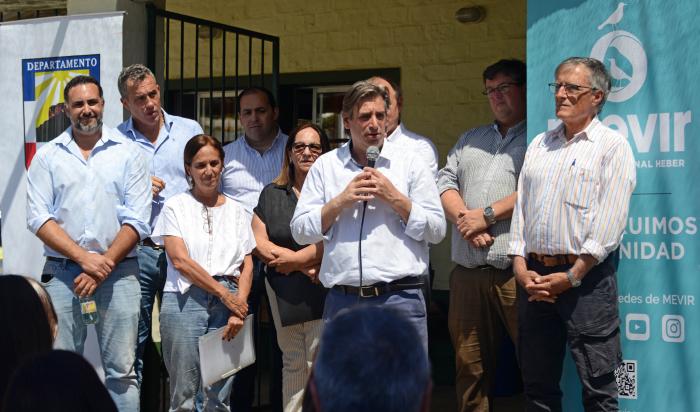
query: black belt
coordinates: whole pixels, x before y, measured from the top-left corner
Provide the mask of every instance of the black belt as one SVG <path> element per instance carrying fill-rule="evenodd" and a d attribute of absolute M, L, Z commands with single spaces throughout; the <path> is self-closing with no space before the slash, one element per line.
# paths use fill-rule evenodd
<path fill-rule="evenodd" d="M 409 289 L 420 289 L 424 284 L 422 277 L 414 276 L 410 276 L 388 283 L 382 282 L 371 285 L 359 287 L 346 285 L 336 285 L 331 288 L 346 295 L 358 295 L 363 298 L 380 296 L 387 293 Z"/>
<path fill-rule="evenodd" d="M 231 275 L 217 275 L 212 277 L 217 281 L 220 280 L 226 280 L 230 282 L 238 283 L 238 277 Z"/>
<path fill-rule="evenodd" d="M 142 242 L 141 240 L 141 245 L 152 248 L 152 249 L 157 250 L 162 250 L 165 248 L 162 246 L 157 244 L 149 237 L 150 238 L 145 238 Z"/>

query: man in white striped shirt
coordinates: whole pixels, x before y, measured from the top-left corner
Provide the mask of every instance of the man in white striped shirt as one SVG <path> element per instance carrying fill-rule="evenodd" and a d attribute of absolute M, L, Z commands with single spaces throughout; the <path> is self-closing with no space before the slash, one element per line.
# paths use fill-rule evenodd
<path fill-rule="evenodd" d="M 450 300 L 448 324 L 456 356 L 456 388 L 459 411 L 489 411 L 489 394 L 499 360 L 500 346 L 506 334 L 517 343 L 516 287 L 507 250 L 511 215 L 515 201 L 516 186 L 526 149 L 526 66 L 521 60 L 501 60 L 486 68 L 483 73 L 484 91 L 495 119 L 493 123 L 472 129 L 463 134 L 448 154 L 446 165 L 438 174 L 438 188 L 447 219 L 452 223 L 452 260 L 456 265 L 450 276 Z"/>
<path fill-rule="evenodd" d="M 518 291 L 519 353 L 528 411 L 561 411 L 561 392 L 559 385 L 567 342 L 583 387 L 583 403 L 586 411 L 618 411 L 617 390 L 614 372 L 622 360 L 620 344 L 616 278 L 615 274 L 619 258 L 617 252 L 627 217 L 630 198 L 636 183 L 636 172 L 632 150 L 624 137 L 601 123 L 597 117 L 610 90 L 610 76 L 602 63 L 596 59 L 575 57 L 563 61 L 555 71 L 555 82 L 549 85 L 555 96 L 556 115 L 563 123 L 554 130 L 538 135 L 529 146 L 518 183 L 518 196 L 512 218 L 509 254 L 513 256 L 513 270 L 520 287 Z"/>
<path fill-rule="evenodd" d="M 253 209 L 258 205 L 259 192 L 279 174 L 288 136 L 282 132 L 277 122 L 279 113 L 274 96 L 270 91 L 262 87 L 251 87 L 243 90 L 238 97 L 239 117 L 246 134 L 224 147 L 225 163 L 222 179 L 223 193 L 241 203 L 252 218 Z M 240 411 L 250 410 L 253 400 L 256 364 L 236 373 L 231 394 L 231 410 Z M 259 305 L 262 288 L 262 262 L 254 258 L 253 281 L 248 299 L 249 313 L 255 313 Z M 274 402 L 281 402 L 281 389 L 272 387 Z M 281 365 L 281 354 L 277 348 L 274 354 L 280 358 L 273 360 Z M 281 377 L 272 377 L 273 384 L 278 384 Z M 281 366 L 273 373 L 281 375 Z"/>

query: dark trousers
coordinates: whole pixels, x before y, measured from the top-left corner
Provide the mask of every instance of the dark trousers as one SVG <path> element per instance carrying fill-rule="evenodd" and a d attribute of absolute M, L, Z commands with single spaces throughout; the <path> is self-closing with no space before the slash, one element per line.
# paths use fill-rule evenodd
<path fill-rule="evenodd" d="M 528 411 L 562 411 L 561 399 L 563 395 L 558 384 L 561 378 L 566 345 L 568 345 L 583 387 L 583 402 L 585 411 L 618 411 L 617 390 L 614 372 L 622 361 L 617 300 L 616 266 L 618 256 L 614 253 L 603 262 L 595 267 L 585 276 L 580 287 L 570 289 L 560 295 L 555 303 L 539 302 L 528 302 L 528 293 L 519 285 L 517 298 L 519 329 L 518 352 L 521 366 Z M 546 267 L 530 258 L 528 268 L 542 275 L 569 270 L 570 265 Z"/>
<path fill-rule="evenodd" d="M 235 374 L 231 393 L 230 404 L 231 412 L 247 412 L 252 411 L 256 390 L 255 385 L 259 370 L 257 362 L 243 369 Z M 256 319 L 253 328 L 257 361 L 261 359 L 260 320 L 258 316 L 260 312 L 262 294 L 264 293 L 264 263 L 258 259 L 253 257 L 253 278 L 248 300 L 248 314 L 255 314 Z M 272 329 L 271 355 L 270 386 L 270 402 L 272 411 L 282 411 L 282 355 L 275 337 L 274 323 L 270 321 Z"/>

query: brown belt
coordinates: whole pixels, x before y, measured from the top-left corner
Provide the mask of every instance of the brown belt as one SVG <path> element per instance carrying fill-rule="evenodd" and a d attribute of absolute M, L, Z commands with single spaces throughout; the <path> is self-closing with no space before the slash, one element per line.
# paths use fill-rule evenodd
<path fill-rule="evenodd" d="M 571 254 L 547 255 L 540 254 L 534 253 L 529 253 L 528 257 L 539 262 L 546 267 L 551 267 L 565 265 L 570 264 L 574 264 L 578 257 L 577 255 Z"/>

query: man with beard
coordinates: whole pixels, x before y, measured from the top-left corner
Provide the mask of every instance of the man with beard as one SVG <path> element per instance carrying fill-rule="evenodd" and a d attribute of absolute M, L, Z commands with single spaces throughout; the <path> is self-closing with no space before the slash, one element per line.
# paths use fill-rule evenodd
<path fill-rule="evenodd" d="M 83 352 L 88 327 L 81 318 L 80 298 L 93 297 L 99 316 L 96 328 L 105 375 L 105 385 L 121 411 L 139 411 L 139 396 L 136 375 L 134 367 L 139 313 L 140 293 L 135 244 L 150 233 L 148 222 L 151 199 L 150 181 L 146 162 L 135 145 L 115 130 L 101 125 L 104 103 L 101 86 L 93 77 L 77 75 L 64 88 L 65 110 L 71 121 L 71 127 L 38 150 L 28 171 L 28 189 L 27 224 L 29 229 L 41 239 L 45 246 L 46 263 L 43 270 L 42 281 L 54 304 L 58 319 L 58 333 L 54 348 Z"/>

